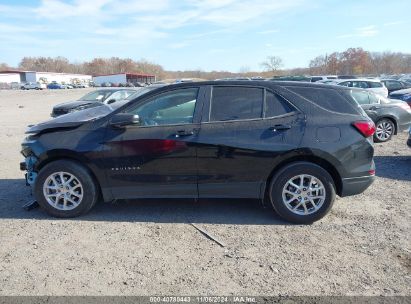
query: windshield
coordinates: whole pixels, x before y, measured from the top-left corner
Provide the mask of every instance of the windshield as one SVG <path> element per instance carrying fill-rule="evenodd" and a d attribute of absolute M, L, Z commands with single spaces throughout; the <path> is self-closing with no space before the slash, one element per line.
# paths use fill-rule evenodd
<path fill-rule="evenodd" d="M 98 101 L 102 102 L 103 101 L 115 91 L 109 90 L 98 90 L 89 93 L 79 99 L 79 100 L 84 101 Z"/>
<path fill-rule="evenodd" d="M 124 99 L 127 100 L 131 100 L 140 96 L 152 90 L 153 88 L 150 89 L 149 87 L 144 87 L 146 88 L 143 88 L 130 95 L 126 98 Z"/>

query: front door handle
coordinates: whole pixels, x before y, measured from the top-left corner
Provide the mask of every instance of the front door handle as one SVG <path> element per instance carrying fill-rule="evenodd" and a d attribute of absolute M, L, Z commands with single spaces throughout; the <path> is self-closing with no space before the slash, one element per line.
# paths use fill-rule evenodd
<path fill-rule="evenodd" d="M 278 124 L 271 127 L 270 126 L 270 130 L 274 132 L 279 131 L 281 131 L 291 129 L 291 126 L 289 125 L 282 124 Z"/>
<path fill-rule="evenodd" d="M 175 135 L 176 138 L 188 136 L 190 136 L 194 135 L 194 131 L 178 130 Z"/>

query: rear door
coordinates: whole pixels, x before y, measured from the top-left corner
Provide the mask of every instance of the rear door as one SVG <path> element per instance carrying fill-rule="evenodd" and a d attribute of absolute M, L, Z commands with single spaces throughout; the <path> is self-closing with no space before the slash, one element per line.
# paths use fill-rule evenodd
<path fill-rule="evenodd" d="M 303 115 L 296 110 L 291 104 L 279 95 L 262 87 L 232 86 L 210 86 L 207 91 L 201 128 L 198 137 L 197 163 L 198 169 L 198 188 L 200 197 L 230 197 L 257 198 L 261 197 L 266 180 L 272 170 L 277 157 L 283 153 L 298 147 L 302 139 L 304 122 Z"/>

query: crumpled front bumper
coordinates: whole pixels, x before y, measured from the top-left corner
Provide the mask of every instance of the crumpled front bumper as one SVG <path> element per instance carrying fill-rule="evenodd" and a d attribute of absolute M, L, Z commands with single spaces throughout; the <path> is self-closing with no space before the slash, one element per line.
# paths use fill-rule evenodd
<path fill-rule="evenodd" d="M 38 160 L 38 158 L 34 156 L 27 156 L 25 159 L 25 161 L 20 163 L 20 170 L 22 171 L 26 171 L 25 175 L 26 183 L 27 186 L 32 186 L 35 182 L 35 180 L 37 176 L 37 172 L 34 171 L 34 166 L 35 164 Z"/>

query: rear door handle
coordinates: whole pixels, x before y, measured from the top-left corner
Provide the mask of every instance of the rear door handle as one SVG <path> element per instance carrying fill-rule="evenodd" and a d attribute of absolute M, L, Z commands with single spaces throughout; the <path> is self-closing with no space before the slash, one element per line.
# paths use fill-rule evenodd
<path fill-rule="evenodd" d="M 277 124 L 279 125 L 275 125 L 269 129 L 274 132 L 279 131 L 281 131 L 291 129 L 291 126 L 289 125 L 281 124 Z"/>
<path fill-rule="evenodd" d="M 194 131 L 178 130 L 175 135 L 176 138 L 188 136 L 194 135 Z"/>

